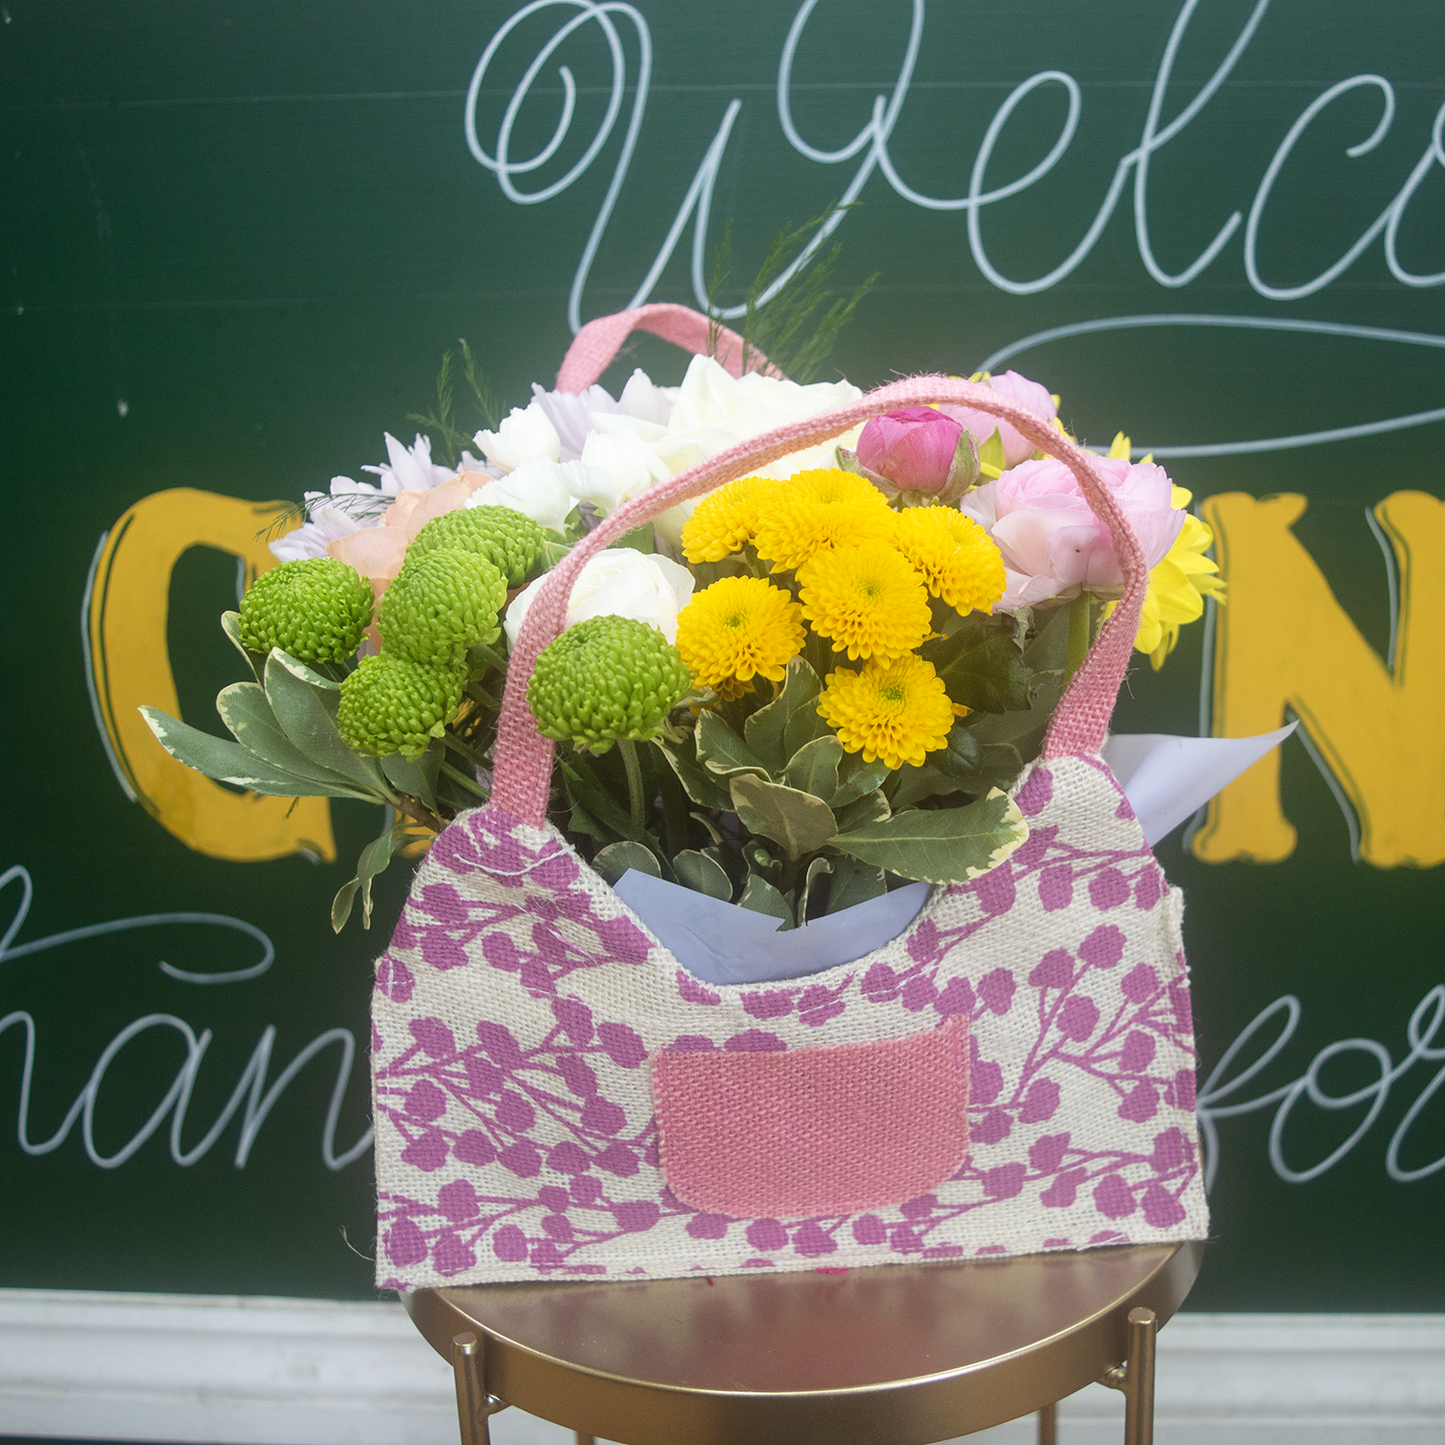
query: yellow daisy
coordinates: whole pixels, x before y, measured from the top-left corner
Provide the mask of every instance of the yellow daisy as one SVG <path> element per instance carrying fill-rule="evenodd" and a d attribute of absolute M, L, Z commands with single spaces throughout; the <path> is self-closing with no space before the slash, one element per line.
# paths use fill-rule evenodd
<path fill-rule="evenodd" d="M 917 647 L 931 631 L 931 615 L 925 581 L 901 552 L 884 541 L 870 540 L 817 553 L 797 570 L 804 615 L 815 631 L 851 658 L 895 658 Z"/>
<path fill-rule="evenodd" d="M 933 666 L 911 652 L 888 662 L 871 660 L 858 672 L 839 667 L 828 678 L 816 709 L 849 752 L 862 752 L 865 763 L 881 758 L 891 770 L 906 764 L 923 765 L 927 752 L 944 748 L 954 720 L 954 709 Z"/>
<path fill-rule="evenodd" d="M 1151 571 L 1134 648 L 1150 656 L 1152 668 L 1158 670 L 1177 644 L 1180 628 L 1202 616 L 1204 597 L 1211 596 L 1221 604 L 1225 599 L 1225 583 L 1218 575 L 1218 565 L 1204 554 L 1214 543 L 1211 529 L 1197 517 L 1188 515 L 1171 550 Z M 1173 499 L 1176 506 L 1187 505 L 1190 493 L 1176 486 Z"/>
<path fill-rule="evenodd" d="M 759 555 L 772 562 L 774 572 L 797 567 L 827 548 L 891 536 L 895 516 L 881 492 L 862 476 L 837 469 L 816 469 L 799 472 L 770 494 L 758 522 L 754 541 Z"/>
<path fill-rule="evenodd" d="M 735 577 L 720 580 L 694 596 L 678 616 L 676 647 L 700 684 L 712 687 L 724 698 L 738 696 L 747 690 L 756 675 L 775 682 L 783 679 L 787 662 L 801 650 L 805 637 L 800 608 L 788 592 L 761 578 Z"/>
<path fill-rule="evenodd" d="M 1002 597 L 1006 584 L 1004 564 L 998 547 L 978 523 L 946 505 L 907 508 L 897 516 L 895 545 L 921 573 L 930 593 L 962 614 L 974 610 L 991 613 L 995 603 Z"/>
<path fill-rule="evenodd" d="M 1218 563 L 1204 555 L 1214 542 L 1212 530 L 1194 514 L 1186 514 L 1185 521 L 1169 552 L 1151 571 L 1134 644 L 1136 650 L 1149 656 L 1153 670 L 1159 670 L 1177 644 L 1181 627 L 1198 619 L 1202 615 L 1205 596 L 1224 604 L 1226 584 L 1218 575 Z M 1171 504 L 1178 511 L 1188 507 L 1193 495 L 1186 489 L 1172 485 Z M 1129 457 L 1129 439 L 1120 433 L 1115 439 L 1109 455 Z M 1113 613 L 1115 604 L 1110 604 L 1105 616 Z"/>
<path fill-rule="evenodd" d="M 691 562 L 719 561 L 740 550 L 754 535 L 765 494 L 779 485 L 757 477 L 743 477 L 727 484 L 702 499 L 695 508 L 682 529 L 681 538 L 686 559 Z"/>

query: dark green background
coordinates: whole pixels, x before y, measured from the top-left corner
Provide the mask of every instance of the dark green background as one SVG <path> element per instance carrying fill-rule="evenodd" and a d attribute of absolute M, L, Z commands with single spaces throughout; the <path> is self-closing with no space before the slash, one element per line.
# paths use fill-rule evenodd
<path fill-rule="evenodd" d="M 194 909 L 238 915 L 267 930 L 279 949 L 273 971 L 253 983 L 202 990 L 160 976 L 156 958 L 209 970 L 250 962 L 249 947 L 201 934 L 121 935 L 0 965 L 0 1015 L 26 1009 L 39 1028 L 30 1134 L 48 1138 L 115 1032 L 146 1012 L 170 1012 L 216 1032 L 191 1118 L 213 1117 L 268 1022 L 279 1029 L 273 1074 L 316 1034 L 340 1024 L 364 1039 L 370 964 L 406 884 L 398 869 L 383 881 L 380 929 L 331 937 L 325 907 L 377 816 L 358 804 L 334 809 L 341 863 L 225 864 L 188 852 L 117 789 L 90 718 L 79 639 L 80 598 L 96 539 L 139 497 L 180 484 L 253 499 L 290 498 L 382 457 L 382 429 L 410 438 L 443 349 L 465 334 L 509 405 L 551 377 L 568 343 L 565 296 L 616 156 L 621 127 L 586 177 L 548 204 L 515 207 L 465 149 L 462 99 L 477 56 L 514 4 L 9 0 L 0 33 L 0 415 L 3 419 L 6 864 L 30 869 L 37 896 L 19 941 L 129 914 Z M 237 1126 L 195 1167 L 177 1169 L 160 1134 L 117 1171 L 91 1165 L 76 1130 L 56 1153 L 31 1159 L 0 1134 L 0 1283 L 13 1286 L 368 1297 L 372 1237 L 370 1160 L 328 1173 L 317 1148 L 337 1053 L 311 1065 L 276 1106 L 243 1171 L 232 1166 Z M 1375 92 L 1356 92 L 1319 119 L 1277 187 L 1261 262 L 1276 283 L 1307 279 L 1343 252 L 1393 195 L 1424 147 L 1445 87 L 1437 6 L 1276 0 L 1229 83 L 1152 165 L 1149 218 L 1161 263 L 1182 270 L 1234 209 L 1246 210 L 1275 146 L 1306 103 L 1339 78 L 1376 70 L 1398 88 L 1394 129 L 1369 157 L 1343 159 L 1379 117 Z M 1262 1007 L 1292 991 L 1305 1007 L 1302 1030 L 1261 1089 L 1297 1076 L 1326 1043 L 1365 1035 L 1401 1055 L 1410 1010 L 1442 976 L 1435 934 L 1442 874 L 1352 865 L 1344 819 L 1301 746 L 1284 753 L 1284 805 L 1301 838 L 1285 864 L 1203 866 L 1166 841 L 1160 858 L 1185 890 L 1203 1073 Z M 1246 283 L 1239 235 L 1189 288 L 1160 288 L 1140 264 L 1128 195 L 1087 261 L 1050 291 L 1018 298 L 991 287 L 970 260 L 963 217 L 904 203 L 876 172 L 843 228 L 842 280 L 883 274 L 833 359 L 858 384 L 926 368 L 966 373 L 995 348 L 1043 328 L 1096 317 L 1175 311 L 1304 317 L 1445 333 L 1445 295 L 1396 283 L 1377 243 L 1329 289 L 1294 304 L 1264 301 Z M 911 184 L 938 196 L 962 194 L 986 122 L 1012 86 L 1041 68 L 1067 69 L 1083 86 L 1083 120 L 1068 158 L 1039 186 L 984 213 L 990 255 L 1012 276 L 1039 275 L 1072 247 L 1141 127 L 1175 7 L 1119 1 L 935 4 L 892 154 Z M 778 226 L 813 215 L 841 193 L 857 162 L 824 168 L 788 148 L 774 106 L 777 61 L 795 8 L 756 0 L 640 0 L 656 49 L 643 137 L 584 296 L 584 317 L 625 305 L 652 258 L 730 97 L 744 102 L 718 180 L 708 252 L 733 218 L 735 277 L 750 277 Z M 1182 443 L 1280 435 L 1439 406 L 1445 357 L 1376 341 L 1159 329 L 1066 340 L 1012 362 L 1064 395 L 1063 418 L 1087 439 Z M 1432 1072 L 1418 1064 L 1353 1154 L 1312 1184 L 1280 1183 L 1265 1156 L 1269 1113 L 1223 1124 L 1212 1246 L 1192 1307 L 1245 1310 L 1435 1310 L 1445 1307 L 1439 1228 L 1445 1173 L 1404 1186 L 1384 1174 L 1385 1142 Z M 1440 493 L 1440 426 L 1352 443 L 1170 466 L 1194 493 L 1303 491 L 1311 506 L 1298 531 L 1367 638 L 1383 652 L 1390 630 L 1384 566 L 1364 511 L 1401 487 Z M 897 75 L 911 8 L 901 0 L 836 0 L 819 8 L 798 57 L 795 116 L 814 145 L 843 145 Z M 187 718 L 212 726 L 211 697 L 235 672 L 214 618 L 234 593 L 234 564 L 197 551 L 175 572 L 172 644 Z M 96 1124 L 99 1147 L 114 1147 L 138 1127 L 183 1058 L 179 1041 L 156 1032 L 116 1061 Z M 1161 676 L 1138 671 L 1116 721 L 1120 730 L 1196 731 L 1203 628 L 1193 627 Z M 1187 34 L 1164 115 L 1175 115 L 1245 23 L 1243 0 L 1206 0 Z M 999 147 L 989 178 L 1019 175 L 1048 148 L 1064 110 L 1057 87 L 1029 98 Z M 1404 262 L 1422 273 L 1444 266 L 1445 177 L 1436 172 L 1414 202 L 1400 241 Z M 574 137 L 591 135 L 609 78 L 594 26 L 560 52 L 580 85 Z M 478 114 L 489 143 L 509 90 L 561 11 L 535 18 L 499 60 Z M 1300 1108 L 1290 1130 L 1291 1159 L 1320 1159 L 1358 1118 Z M 518 154 L 552 130 L 560 91 L 550 67 L 518 132 Z M 0 1036 L 0 1111 L 12 1118 L 24 1056 L 21 1030 Z M 1408 1163 L 1422 1164 L 1445 1148 L 1444 1096 L 1417 1122 Z M 679 354 L 647 340 L 609 378 L 640 362 L 661 382 L 681 376 Z M 356 1070 L 337 1138 L 344 1149 L 366 1124 L 364 1069 Z M 687 233 L 654 298 L 689 300 Z"/>

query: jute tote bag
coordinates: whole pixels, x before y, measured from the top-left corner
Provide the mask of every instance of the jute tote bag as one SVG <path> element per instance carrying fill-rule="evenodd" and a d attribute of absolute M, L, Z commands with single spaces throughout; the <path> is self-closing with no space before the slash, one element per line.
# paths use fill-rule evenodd
<path fill-rule="evenodd" d="M 455 819 L 423 860 L 376 978 L 373 1066 L 379 1223 L 377 1283 L 394 1289 L 530 1279 L 617 1279 L 873 1265 L 1202 1238 L 1208 1229 L 1193 1111 L 1195 1059 L 1178 890 L 1169 887 L 1099 750 L 1127 663 L 1147 580 L 1141 549 L 1087 452 L 986 386 L 929 375 L 883 386 L 852 404 L 738 445 L 616 510 L 572 550 L 539 592 L 512 654 L 495 758 L 492 802 Z M 788 983 L 710 986 L 693 979 L 546 819 L 553 744 L 538 735 L 524 697 L 537 653 L 560 631 L 572 582 L 590 556 L 666 509 L 896 407 L 956 402 L 994 415 L 1068 465 L 1113 535 L 1126 583 L 1123 599 L 1065 693 L 1041 753 L 1014 790 L 1031 836 L 1010 858 L 970 884 L 938 887 L 904 934 L 864 957 Z M 572 390 L 594 381 L 638 317 L 622 315 L 583 330 L 562 372 Z M 679 341 L 702 348 L 697 326 L 662 318 Z"/>

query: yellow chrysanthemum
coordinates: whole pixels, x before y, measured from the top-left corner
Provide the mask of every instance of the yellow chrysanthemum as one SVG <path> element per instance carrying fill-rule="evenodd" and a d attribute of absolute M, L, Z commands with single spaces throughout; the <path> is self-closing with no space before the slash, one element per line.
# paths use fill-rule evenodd
<path fill-rule="evenodd" d="M 895 545 L 922 575 L 930 593 L 962 614 L 974 610 L 990 613 L 1006 587 L 1005 569 L 999 548 L 979 524 L 947 505 L 906 508 L 897 517 Z"/>
<path fill-rule="evenodd" d="M 692 563 L 720 561 L 741 549 L 754 536 L 764 495 L 779 485 L 758 477 L 745 477 L 727 484 L 700 500 L 682 529 L 681 537 L 685 558 Z"/>
<path fill-rule="evenodd" d="M 733 577 L 720 580 L 696 595 L 679 614 L 676 645 L 686 665 L 693 670 L 698 683 L 714 688 L 723 698 L 738 696 L 748 688 L 756 675 L 775 682 L 783 678 L 787 662 L 801 650 L 805 637 L 800 608 L 788 592 L 761 578 Z"/>
<path fill-rule="evenodd" d="M 796 568 L 825 549 L 861 542 L 869 538 L 891 538 L 895 516 L 881 492 L 862 476 L 837 469 L 814 469 L 796 473 L 787 483 L 770 493 L 757 525 L 754 542 L 760 556 L 772 562 L 774 571 Z"/>
<path fill-rule="evenodd" d="M 1211 596 L 1218 602 L 1224 602 L 1225 584 L 1218 574 L 1218 564 L 1203 554 L 1214 543 L 1211 529 L 1197 517 L 1188 514 L 1171 551 L 1152 569 L 1135 643 L 1136 649 L 1149 655 L 1153 669 L 1158 670 L 1177 644 L 1180 628 L 1202 616 L 1204 597 Z M 1186 505 L 1190 494 L 1176 487 L 1175 506 L 1181 505 L 1176 495 L 1182 491 Z"/>
<path fill-rule="evenodd" d="M 931 617 L 925 580 L 902 553 L 884 541 L 871 540 L 820 552 L 797 570 L 804 616 L 817 634 L 828 639 L 851 659 L 877 657 L 881 659 L 897 657 L 917 647 L 931 631 Z"/>
<path fill-rule="evenodd" d="M 862 752 L 865 763 L 881 758 L 891 770 L 906 764 L 923 765 L 927 752 L 945 748 L 955 711 L 933 666 L 911 652 L 888 662 L 870 661 L 858 672 L 839 667 L 829 677 L 816 708 L 849 752 Z"/>

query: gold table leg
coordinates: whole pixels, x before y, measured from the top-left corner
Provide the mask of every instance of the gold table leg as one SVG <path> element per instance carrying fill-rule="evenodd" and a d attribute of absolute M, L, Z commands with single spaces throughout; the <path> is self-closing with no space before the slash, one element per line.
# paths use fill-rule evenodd
<path fill-rule="evenodd" d="M 1038 1445 L 1057 1445 L 1057 1403 L 1050 1403 L 1039 1410 L 1038 1415 L 1037 1438 Z"/>
<path fill-rule="evenodd" d="M 507 1407 L 507 1402 L 486 1392 L 484 1348 L 475 1333 L 465 1332 L 452 1337 L 452 1355 L 461 1440 L 461 1445 L 490 1445 L 489 1416 Z"/>
<path fill-rule="evenodd" d="M 1100 1382 L 1126 1394 L 1125 1428 L 1125 1445 L 1152 1445 L 1153 1435 L 1156 1314 L 1147 1308 L 1133 1308 L 1128 1315 L 1128 1350 L 1126 1363 L 1107 1372 Z"/>

